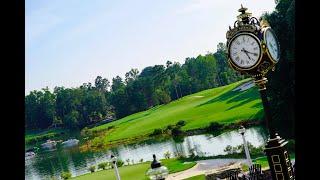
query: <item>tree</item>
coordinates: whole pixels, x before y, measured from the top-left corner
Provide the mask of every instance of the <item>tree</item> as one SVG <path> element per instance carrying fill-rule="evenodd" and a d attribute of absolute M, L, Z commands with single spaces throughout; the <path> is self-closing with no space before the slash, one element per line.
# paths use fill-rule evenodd
<path fill-rule="evenodd" d="M 270 72 L 267 76 L 269 83 L 269 89 L 267 92 L 270 99 L 271 108 L 273 121 L 275 127 L 277 127 L 281 134 L 286 138 L 290 138 L 294 136 L 295 108 L 295 103 L 294 99 L 295 95 L 295 53 L 294 55 L 295 49 L 295 0 L 279 0 L 276 6 L 276 10 L 269 14 L 269 13 L 264 14 L 261 18 L 267 20 L 277 36 L 279 41 L 280 45 L 281 56 L 279 61 L 274 72 Z"/>
<path fill-rule="evenodd" d="M 77 127 L 79 122 L 78 121 L 79 115 L 78 111 L 74 110 L 72 111 L 66 115 L 66 117 L 64 119 L 64 123 L 68 128 L 72 129 L 76 127 Z"/>
<path fill-rule="evenodd" d="M 117 76 L 116 77 L 112 79 L 112 87 L 111 85 L 112 89 L 113 93 L 114 92 L 118 90 L 119 89 L 121 89 L 125 87 L 124 83 L 123 82 L 121 77 Z"/>
<path fill-rule="evenodd" d="M 108 79 L 100 77 L 102 76 L 97 76 L 97 78 L 95 80 L 95 87 L 98 91 L 103 92 L 107 92 L 109 87 L 110 87 L 110 81 L 109 83 Z"/>
<path fill-rule="evenodd" d="M 125 74 L 125 81 L 127 85 L 131 82 L 132 82 L 137 79 L 139 73 L 138 69 L 131 69 L 130 71 Z"/>

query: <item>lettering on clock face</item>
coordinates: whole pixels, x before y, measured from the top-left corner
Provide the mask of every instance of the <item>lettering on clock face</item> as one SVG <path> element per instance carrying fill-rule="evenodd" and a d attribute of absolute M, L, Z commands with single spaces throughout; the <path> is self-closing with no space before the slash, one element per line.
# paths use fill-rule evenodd
<path fill-rule="evenodd" d="M 280 59 L 280 55 L 279 46 L 276 38 L 274 33 L 270 30 L 268 30 L 264 33 L 266 33 L 265 38 L 267 39 L 265 39 L 268 50 L 272 58 L 276 61 L 278 61 Z"/>
<path fill-rule="evenodd" d="M 233 39 L 230 43 L 229 50 L 231 60 L 237 65 L 244 68 L 249 68 L 255 65 L 259 59 L 261 51 L 259 42 L 253 37 L 249 35 L 245 34 L 242 34 Z"/>

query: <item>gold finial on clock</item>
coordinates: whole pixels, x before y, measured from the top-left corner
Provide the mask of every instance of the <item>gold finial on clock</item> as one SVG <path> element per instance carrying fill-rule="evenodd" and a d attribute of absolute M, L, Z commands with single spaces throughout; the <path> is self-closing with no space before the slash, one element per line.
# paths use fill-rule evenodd
<path fill-rule="evenodd" d="M 270 27 L 270 26 L 267 20 L 263 19 L 260 21 L 260 24 L 261 28 Z"/>

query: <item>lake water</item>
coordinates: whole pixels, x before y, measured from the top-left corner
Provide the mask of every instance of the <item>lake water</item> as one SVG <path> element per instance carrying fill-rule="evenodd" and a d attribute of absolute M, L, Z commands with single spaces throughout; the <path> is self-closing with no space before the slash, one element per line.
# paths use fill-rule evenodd
<path fill-rule="evenodd" d="M 26 160 L 25 165 L 25 180 L 36 180 L 49 179 L 54 176 L 59 179 L 61 172 L 66 171 L 71 171 L 72 176 L 76 176 L 87 173 L 89 172 L 88 167 L 99 164 L 99 163 L 109 161 L 110 155 L 113 154 L 125 162 L 126 159 L 130 159 L 130 163 L 136 163 L 143 159 L 143 161 L 151 161 L 153 153 L 160 159 L 164 158 L 164 153 L 168 151 L 173 155 L 177 153 L 182 154 L 185 156 L 189 156 L 193 153 L 200 156 L 204 156 L 221 155 L 225 154 L 224 149 L 229 145 L 234 146 L 241 145 L 243 142 L 241 137 L 237 131 L 229 131 L 218 136 L 208 135 L 210 134 L 188 136 L 178 140 L 171 138 L 163 140 L 155 140 L 129 145 L 121 145 L 117 147 L 99 152 L 80 152 L 79 148 L 66 149 L 58 148 L 57 150 L 49 152 L 45 152 L 38 154 L 33 159 Z M 256 147 L 264 144 L 267 139 L 266 135 L 261 127 L 251 127 L 253 128 L 248 128 L 245 134 L 246 140 Z"/>

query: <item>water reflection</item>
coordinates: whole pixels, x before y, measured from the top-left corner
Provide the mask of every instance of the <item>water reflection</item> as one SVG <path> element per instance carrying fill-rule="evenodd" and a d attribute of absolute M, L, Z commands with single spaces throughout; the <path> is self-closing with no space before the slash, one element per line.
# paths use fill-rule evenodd
<path fill-rule="evenodd" d="M 74 177 L 89 172 L 88 167 L 98 164 L 102 162 L 108 161 L 111 154 L 116 156 L 123 161 L 130 158 L 130 162 L 138 162 L 142 159 L 145 161 L 152 161 L 152 154 L 155 154 L 160 159 L 164 158 L 165 152 L 169 151 L 171 155 L 178 154 L 185 156 L 195 155 L 202 156 L 210 156 L 227 154 L 223 151 L 227 145 L 236 146 L 242 144 L 242 139 L 237 131 L 230 131 L 217 136 L 210 134 L 189 136 L 187 137 L 171 139 L 152 140 L 130 145 L 123 145 L 100 152 L 80 152 L 78 148 L 64 149 L 59 148 L 55 151 L 42 153 L 37 155 L 32 159 L 26 161 L 25 169 L 26 179 L 30 180 L 49 179 L 53 176 L 59 177 L 62 171 L 70 171 Z M 263 145 L 267 138 L 265 131 L 262 127 L 254 127 L 247 129 L 246 134 L 245 133 L 246 140 L 254 146 L 258 146 Z"/>

